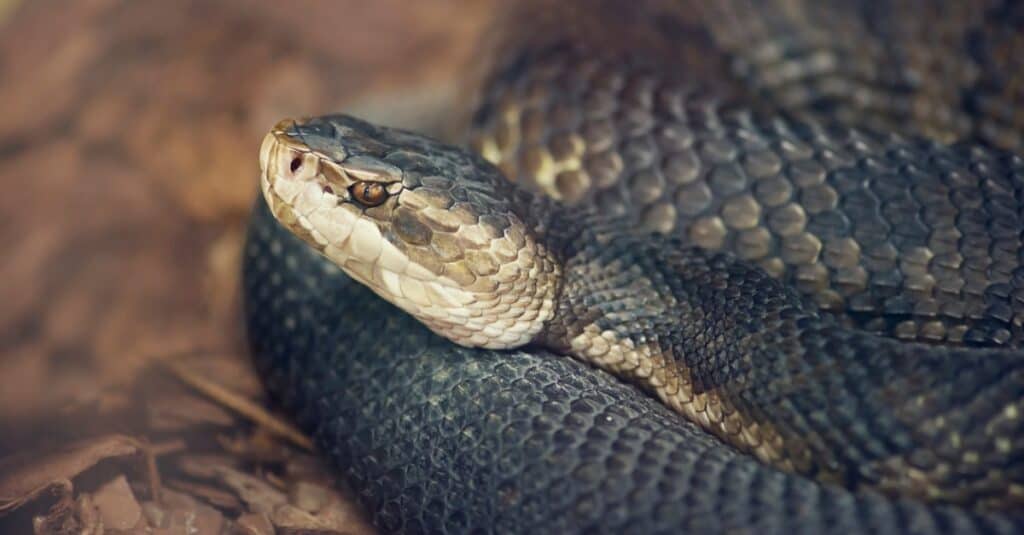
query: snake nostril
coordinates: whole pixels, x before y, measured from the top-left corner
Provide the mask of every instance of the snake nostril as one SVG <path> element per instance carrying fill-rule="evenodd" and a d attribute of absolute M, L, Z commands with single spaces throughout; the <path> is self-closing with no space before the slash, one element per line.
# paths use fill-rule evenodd
<path fill-rule="evenodd" d="M 303 163 L 301 157 L 296 157 L 291 160 L 290 165 L 290 169 L 292 173 L 296 172 L 297 170 L 301 168 Z"/>

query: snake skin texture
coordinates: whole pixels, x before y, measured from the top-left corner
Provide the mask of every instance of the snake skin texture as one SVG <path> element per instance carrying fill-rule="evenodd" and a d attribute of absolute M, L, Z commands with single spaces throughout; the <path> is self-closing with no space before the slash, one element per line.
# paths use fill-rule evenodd
<path fill-rule="evenodd" d="M 771 531 L 909 532 L 1019 530 L 1024 492 L 1024 360 L 1020 352 L 1024 326 L 1024 162 L 1012 152 L 1020 146 L 1019 84 L 1005 51 L 1019 49 L 1020 7 L 996 2 L 965 10 L 941 4 L 848 3 L 816 7 L 788 1 L 758 6 L 738 1 L 689 12 L 668 1 L 643 0 L 627 9 L 612 2 L 548 5 L 527 32 L 501 32 L 472 125 L 472 145 L 512 181 L 565 204 L 538 200 L 514 214 L 530 223 L 563 278 L 556 311 L 533 341 L 636 382 L 679 414 L 672 414 L 627 385 L 539 349 L 500 353 L 455 348 L 370 297 L 273 223 L 262 208 L 254 214 L 245 261 L 246 307 L 254 355 L 269 384 L 346 473 L 380 526 L 390 531 Z M 353 153 L 344 141 L 348 118 L 313 120 L 319 152 Z M 377 239 L 417 227 L 391 218 L 385 206 L 370 214 Z M 388 298 L 449 338 L 471 346 L 479 326 L 455 336 L 400 299 Z M 404 189 L 387 187 L 403 196 L 425 183 L 396 160 Z M 345 271 L 383 294 L 371 275 L 345 263 Z M 330 244 L 304 229 L 299 235 L 329 256 Z M 279 197 L 270 204 L 291 223 L 297 218 Z M 361 157 L 357 174 L 387 167 Z M 943 24 L 925 28 L 914 15 L 930 14 Z M 431 247 L 430 233 L 418 233 L 412 245 Z M 389 146 L 391 134 L 356 148 Z"/>
<path fill-rule="evenodd" d="M 570 204 L 595 203 L 604 213 L 639 213 L 639 224 L 652 232 L 684 234 L 695 246 L 729 250 L 811 295 L 826 310 L 872 313 L 870 329 L 907 339 L 1019 345 L 1024 317 L 1024 270 L 1020 270 L 1024 216 L 1021 212 L 1024 161 L 1012 153 L 992 153 L 977 144 L 961 143 L 948 150 L 889 134 L 829 124 L 799 127 L 781 120 L 761 121 L 672 71 L 641 58 L 597 55 L 582 39 L 527 47 L 496 71 L 474 120 L 473 146 L 514 180 Z"/>
<path fill-rule="evenodd" d="M 570 44 L 593 55 L 579 58 L 583 65 L 594 59 L 625 58 L 712 90 L 718 100 L 733 96 L 754 107 L 800 116 L 822 115 L 884 131 L 919 134 L 947 143 L 969 138 L 1019 152 L 1024 145 L 1024 117 L 1020 104 L 1024 98 L 1024 5 L 1012 0 L 820 0 L 727 0 L 712 3 L 687 0 L 589 0 L 581 2 L 526 0 L 504 12 L 492 43 L 495 62 L 483 61 L 483 73 L 494 73 L 494 64 L 508 64 L 530 52 L 558 43 Z"/>
<path fill-rule="evenodd" d="M 341 470 L 376 523 L 384 532 L 421 533 L 872 533 L 1017 533 L 1024 528 L 1024 517 L 1011 513 L 981 513 L 850 491 L 781 472 L 726 447 L 643 392 L 585 364 L 542 351 L 499 352 L 455 347 L 356 283 L 278 224 L 261 201 L 254 211 L 245 252 L 246 315 L 256 363 L 268 386 Z"/>

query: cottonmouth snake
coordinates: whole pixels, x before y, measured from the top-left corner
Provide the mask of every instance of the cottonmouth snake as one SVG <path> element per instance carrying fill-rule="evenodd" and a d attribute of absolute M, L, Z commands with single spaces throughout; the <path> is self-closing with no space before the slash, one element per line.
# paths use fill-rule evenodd
<path fill-rule="evenodd" d="M 1024 161 L 1019 157 L 1023 77 L 1012 69 L 1024 12 L 1017 4 L 867 3 L 726 2 L 711 8 L 651 0 L 638 2 L 523 3 L 511 8 L 481 55 L 489 58 L 471 125 L 473 152 L 342 115 L 280 122 L 260 149 L 264 200 L 254 211 L 244 261 L 247 322 L 256 362 L 274 392 L 344 472 L 379 526 L 390 531 L 842 531 L 857 532 L 1008 531 L 1024 527 L 1024 231 Z"/>

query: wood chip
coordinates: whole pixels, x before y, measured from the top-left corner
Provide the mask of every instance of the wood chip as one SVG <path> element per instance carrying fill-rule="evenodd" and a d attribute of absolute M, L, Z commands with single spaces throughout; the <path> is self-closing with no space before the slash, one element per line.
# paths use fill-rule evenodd
<path fill-rule="evenodd" d="M 143 448 L 142 443 L 134 438 L 122 435 L 108 435 L 72 444 L 57 452 L 47 455 L 39 455 L 34 451 L 32 456 L 20 455 L 0 461 L 0 517 L 47 493 L 69 494 L 73 487 L 71 479 L 105 459 L 138 455 Z"/>
<path fill-rule="evenodd" d="M 236 521 L 235 528 L 235 532 L 241 535 L 274 535 L 275 532 L 274 527 L 266 513 L 248 513 L 240 516 Z"/>
<path fill-rule="evenodd" d="M 119 475 L 114 479 L 100 487 L 93 495 L 93 501 L 103 521 L 104 527 L 119 530 L 126 530 L 137 525 L 142 518 L 142 510 L 133 493 L 124 475 Z"/>
<path fill-rule="evenodd" d="M 327 489 L 322 486 L 303 481 L 300 481 L 291 487 L 289 494 L 289 500 L 291 504 L 309 513 L 315 514 L 321 510 L 327 504 L 330 497 Z"/>
<path fill-rule="evenodd" d="M 154 518 L 159 517 L 160 525 L 152 530 L 152 535 L 170 535 L 217 534 L 222 533 L 226 522 L 223 516 L 218 510 L 198 501 L 188 494 L 169 489 L 165 493 L 164 503 L 159 505 L 154 504 L 153 508 L 162 512 L 147 511 L 147 518 Z"/>
<path fill-rule="evenodd" d="M 285 462 L 296 455 L 295 450 L 282 443 L 278 438 L 261 427 L 256 429 L 251 434 L 230 436 L 224 435 L 217 435 L 217 441 L 225 450 L 233 455 L 251 462 L 268 463 L 274 463 Z"/>
<path fill-rule="evenodd" d="M 172 480 L 167 483 L 172 488 L 190 494 L 199 498 L 218 509 L 233 512 L 238 512 L 244 510 L 242 503 L 234 494 L 209 485 L 181 480 Z"/>

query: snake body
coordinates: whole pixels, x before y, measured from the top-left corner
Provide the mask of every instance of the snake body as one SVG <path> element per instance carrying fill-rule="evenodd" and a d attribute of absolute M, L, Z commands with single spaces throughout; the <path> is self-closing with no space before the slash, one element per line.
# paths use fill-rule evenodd
<path fill-rule="evenodd" d="M 984 45 L 1014 39 L 997 30 L 1013 23 L 1013 6 L 996 5 L 964 16 L 928 48 L 912 38 L 910 17 L 879 23 L 880 4 L 844 4 L 820 12 L 781 1 L 775 10 L 734 1 L 690 15 L 673 2 L 635 3 L 521 5 L 506 20 L 541 14 L 500 34 L 472 124 L 474 152 L 341 115 L 278 123 L 260 149 L 265 207 L 255 210 L 245 260 L 246 312 L 254 355 L 270 386 L 342 468 L 381 528 L 399 531 L 498 531 L 819 530 L 917 532 L 952 530 L 1012 531 L 1024 524 L 1024 356 L 1019 349 L 1024 321 L 1024 161 L 1014 154 L 1020 118 L 997 104 L 1014 100 L 1014 78 L 972 67 L 997 54 Z M 940 73 L 895 67 L 950 52 L 971 56 Z M 766 15 L 753 31 L 745 10 Z M 765 42 L 736 40 L 738 27 Z M 647 395 L 593 368 L 597 367 L 641 388 Z M 413 316 L 393 311 L 376 293 Z M 871 70 L 851 60 L 876 59 Z"/>

